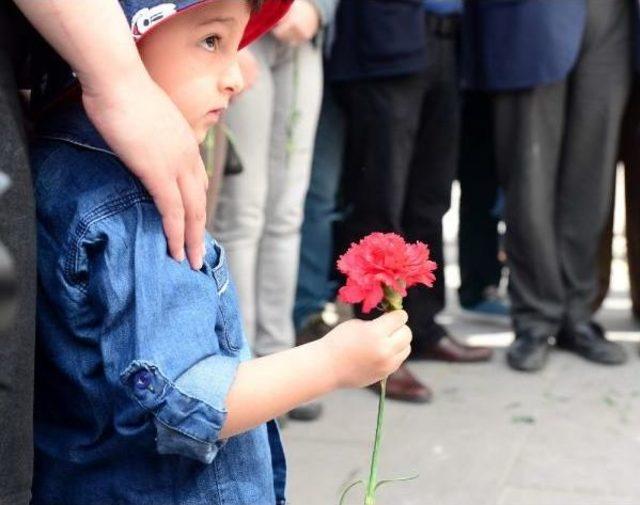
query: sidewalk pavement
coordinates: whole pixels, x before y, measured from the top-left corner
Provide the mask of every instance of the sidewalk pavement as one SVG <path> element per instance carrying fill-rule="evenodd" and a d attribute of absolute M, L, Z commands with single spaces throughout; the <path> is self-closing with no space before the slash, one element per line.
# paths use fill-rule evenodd
<path fill-rule="evenodd" d="M 640 505 L 640 362 L 636 346 L 629 343 L 630 363 L 617 369 L 596 366 L 563 352 L 555 352 L 546 370 L 539 375 L 524 375 L 509 370 L 504 362 L 504 349 L 499 349 L 492 363 L 476 365 L 455 365 L 436 363 L 411 363 L 410 368 L 436 390 L 436 398 L 433 404 L 425 406 L 388 402 L 383 443 L 381 479 L 420 474 L 414 482 L 391 484 L 380 490 L 379 505 Z M 290 422 L 284 431 L 290 470 L 289 492 L 292 505 L 338 505 L 339 490 L 348 483 L 367 476 L 377 405 L 376 396 L 368 391 L 349 390 L 330 395 L 325 401 L 325 414 L 319 421 L 306 424 Z M 361 489 L 355 489 L 347 504 L 363 503 Z M 638 338 L 639 329 L 628 337 Z"/>
<path fill-rule="evenodd" d="M 592 364 L 562 351 L 553 352 L 548 367 L 541 373 L 531 375 L 513 372 L 505 364 L 504 349 L 512 337 L 511 329 L 462 319 L 454 292 L 449 293 L 450 306 L 442 317 L 452 333 L 473 343 L 497 347 L 493 363 L 458 365 L 430 362 L 411 362 L 408 367 L 435 390 L 436 398 L 431 405 L 412 405 L 388 401 L 383 440 L 380 479 L 419 475 L 415 481 L 390 484 L 380 489 L 378 505 L 640 505 L 640 359 L 638 352 L 640 325 L 631 318 L 623 260 L 619 257 L 614 261 L 613 290 L 598 318 L 614 338 L 625 343 L 630 356 L 628 365 L 612 368 Z M 289 497 L 292 505 L 338 505 L 340 492 L 351 481 L 367 478 L 378 398 L 369 390 L 349 390 L 332 394 L 324 400 L 325 412 L 321 420 L 311 423 L 289 422 L 283 432 L 289 463 Z M 363 504 L 363 487 L 354 489 L 345 504 Z M 451 287 L 455 287 L 455 255 L 450 247 L 451 269 Z"/>

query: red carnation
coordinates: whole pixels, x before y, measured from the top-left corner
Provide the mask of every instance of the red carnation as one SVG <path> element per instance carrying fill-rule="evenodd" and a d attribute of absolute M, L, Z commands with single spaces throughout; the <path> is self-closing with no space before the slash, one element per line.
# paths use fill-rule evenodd
<path fill-rule="evenodd" d="M 397 308 L 407 293 L 407 288 L 417 284 L 423 284 L 431 288 L 435 280 L 434 271 L 437 267 L 436 263 L 429 260 L 430 253 L 426 243 L 407 244 L 401 236 L 391 233 L 372 233 L 356 244 L 352 244 L 349 250 L 338 260 L 338 269 L 347 276 L 346 285 L 339 290 L 339 299 L 347 303 L 363 303 L 363 312 L 368 313 L 385 300 L 392 308 Z"/>

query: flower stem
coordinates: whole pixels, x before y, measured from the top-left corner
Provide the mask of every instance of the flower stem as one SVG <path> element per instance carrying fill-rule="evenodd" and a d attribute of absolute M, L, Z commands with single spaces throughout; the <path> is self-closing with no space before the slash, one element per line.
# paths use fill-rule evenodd
<path fill-rule="evenodd" d="M 385 379 L 380 382 L 380 394 L 379 398 L 377 422 L 374 445 L 372 456 L 370 475 L 368 480 L 364 505 L 375 505 L 375 495 L 377 484 L 378 467 L 380 455 L 380 449 L 384 416 L 385 405 L 386 385 L 387 379 Z"/>
<path fill-rule="evenodd" d="M 375 437 L 371 463 L 370 473 L 367 485 L 364 505 L 375 505 L 376 493 L 378 482 L 378 468 L 380 456 L 380 450 L 384 417 L 387 379 L 386 378 L 380 382 L 380 389 Z M 403 300 L 402 296 L 390 287 L 385 285 L 383 288 L 385 297 L 384 301 L 385 309 L 388 312 L 395 310 L 401 310 L 403 307 Z"/>
<path fill-rule="evenodd" d="M 395 310 L 401 310 L 403 307 L 403 297 L 392 288 L 386 285 L 383 287 L 384 295 L 384 304 L 387 312 Z"/>

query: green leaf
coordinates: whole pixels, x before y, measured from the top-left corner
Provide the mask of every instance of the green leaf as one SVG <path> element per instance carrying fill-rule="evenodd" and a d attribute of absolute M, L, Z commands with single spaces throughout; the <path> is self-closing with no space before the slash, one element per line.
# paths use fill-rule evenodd
<path fill-rule="evenodd" d="M 511 420 L 513 424 L 535 424 L 535 418 L 532 416 L 526 415 L 523 415 L 519 416 L 513 416 Z"/>
<path fill-rule="evenodd" d="M 215 129 L 211 128 L 207 133 L 204 144 L 203 148 L 202 148 L 205 167 L 206 172 L 208 177 L 213 177 L 215 169 L 213 159 L 214 161 L 215 143 Z"/>
<path fill-rule="evenodd" d="M 343 492 L 340 498 L 339 505 L 343 505 L 344 503 L 345 498 L 349 491 L 359 484 L 360 484 L 364 485 L 364 481 L 360 480 L 349 485 Z"/>
<path fill-rule="evenodd" d="M 383 480 L 377 483 L 376 488 L 375 486 L 376 491 L 383 485 L 390 483 L 399 482 L 405 482 L 415 480 L 419 478 L 419 474 L 409 477 L 403 477 L 392 479 Z"/>

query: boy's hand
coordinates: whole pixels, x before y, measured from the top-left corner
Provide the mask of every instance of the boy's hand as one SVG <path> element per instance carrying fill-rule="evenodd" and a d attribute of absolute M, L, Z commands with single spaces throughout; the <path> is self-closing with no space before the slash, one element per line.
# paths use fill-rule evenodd
<path fill-rule="evenodd" d="M 316 7 L 307 0 L 296 0 L 292 5 L 289 11 L 285 16 L 272 31 L 273 35 L 281 41 L 289 44 L 295 46 L 302 44 L 311 40 L 319 30 L 321 22 L 320 15 Z"/>
<path fill-rule="evenodd" d="M 204 253 L 204 239 L 206 215 L 206 195 L 208 180 L 194 134 L 181 113 L 166 94 L 153 82 L 145 71 L 136 76 L 133 72 L 128 75 L 120 75 L 117 80 L 99 88 L 83 87 L 83 102 L 91 120 L 107 142 L 125 164 L 143 183 L 153 198 L 161 214 L 171 256 L 178 261 L 185 259 L 185 251 L 193 269 L 201 269 Z"/>
<path fill-rule="evenodd" d="M 329 353 L 329 358 L 335 375 L 337 386 L 341 388 L 362 387 L 372 384 L 385 378 L 398 369 L 407 358 L 411 350 L 412 332 L 406 324 L 409 315 L 404 311 L 394 311 L 371 321 L 352 320 L 341 324 L 319 341 Z"/>

